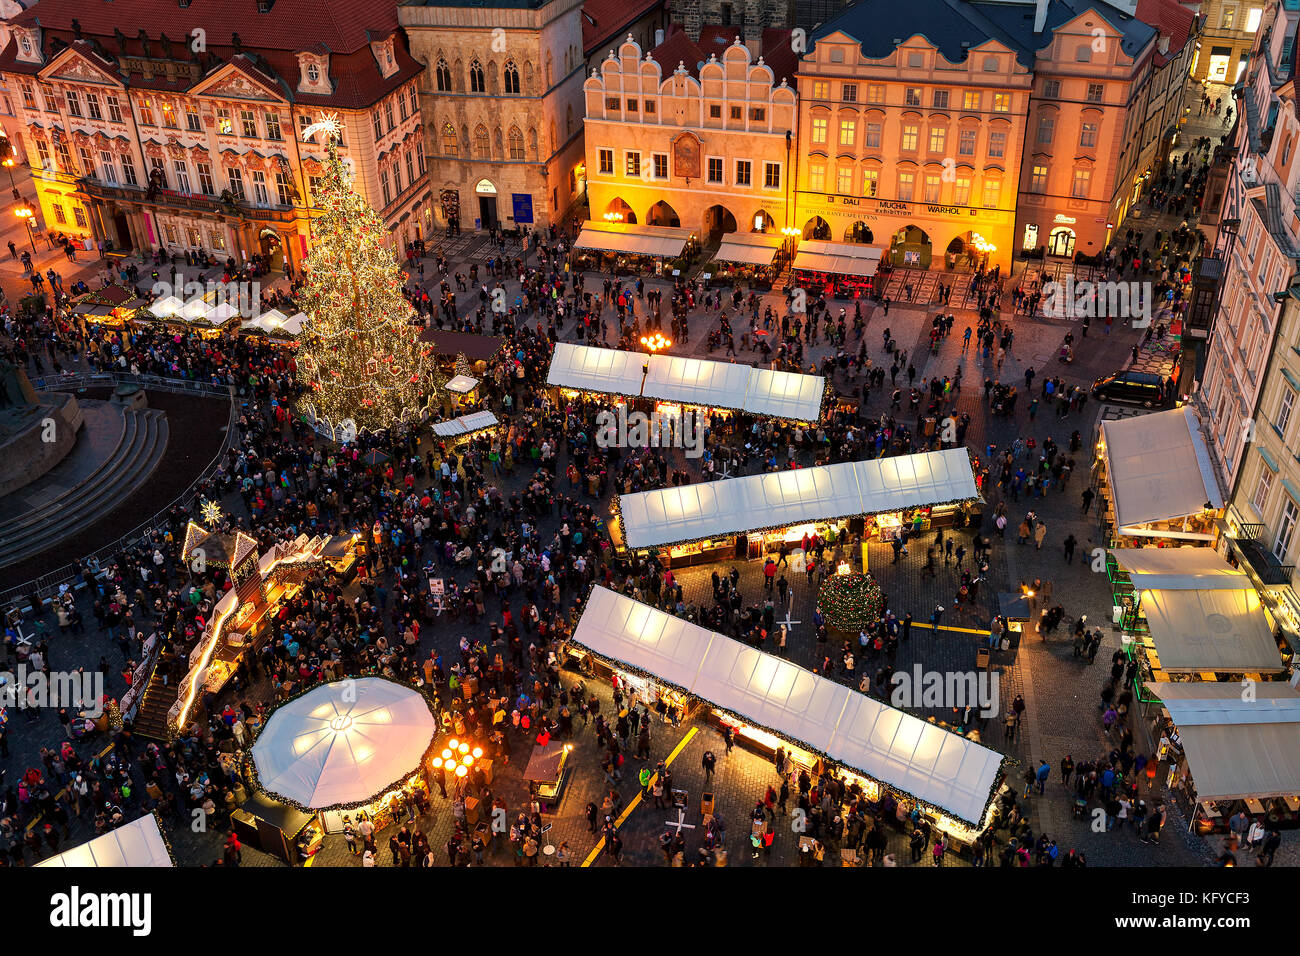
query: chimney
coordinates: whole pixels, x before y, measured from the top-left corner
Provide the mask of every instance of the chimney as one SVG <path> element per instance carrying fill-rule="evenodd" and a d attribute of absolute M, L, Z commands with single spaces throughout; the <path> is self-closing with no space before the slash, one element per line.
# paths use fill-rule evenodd
<path fill-rule="evenodd" d="M 657 47 L 663 44 L 665 39 L 664 29 L 660 28 L 656 28 L 654 35 L 654 45 Z"/>
<path fill-rule="evenodd" d="M 1036 6 L 1034 22 L 1034 34 L 1041 34 L 1044 28 L 1050 0 L 1036 0 Z"/>

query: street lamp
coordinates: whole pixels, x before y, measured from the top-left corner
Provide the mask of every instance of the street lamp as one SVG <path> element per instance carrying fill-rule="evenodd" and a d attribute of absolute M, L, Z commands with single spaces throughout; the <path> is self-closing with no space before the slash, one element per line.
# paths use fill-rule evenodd
<path fill-rule="evenodd" d="M 29 205 L 25 203 L 15 209 L 15 215 L 19 217 L 25 224 L 31 245 L 33 253 L 37 252 L 34 240 L 34 236 L 32 232 L 32 222 L 35 215 L 35 210 Z"/>
<path fill-rule="evenodd" d="M 640 338 L 640 343 L 649 351 L 653 354 L 672 345 L 672 341 L 666 338 L 660 332 L 656 332 L 652 335 L 645 335 Z"/>
<path fill-rule="evenodd" d="M 624 220 L 624 216 L 622 213 L 614 212 L 606 212 L 604 215 L 604 219 L 609 222 L 620 222 Z"/>
<path fill-rule="evenodd" d="M 14 200 L 20 200 L 21 196 L 16 186 L 12 169 L 16 164 L 12 155 L 7 155 L 0 163 L 8 170 Z"/>

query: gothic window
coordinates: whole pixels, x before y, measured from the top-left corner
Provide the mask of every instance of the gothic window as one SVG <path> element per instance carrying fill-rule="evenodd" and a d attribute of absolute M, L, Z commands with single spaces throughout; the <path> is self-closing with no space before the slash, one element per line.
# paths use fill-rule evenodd
<path fill-rule="evenodd" d="M 450 92 L 452 88 L 451 72 L 446 60 L 440 57 L 437 62 L 436 69 L 436 87 L 439 92 Z"/>
<path fill-rule="evenodd" d="M 517 95 L 520 93 L 520 78 L 517 66 L 511 61 L 507 61 L 503 69 L 504 89 L 504 93 L 508 95 L 512 94 Z"/>
<path fill-rule="evenodd" d="M 482 93 L 486 92 L 484 71 L 479 61 L 476 59 L 471 61 L 469 74 L 470 76 L 470 92 L 475 93 Z"/>
<path fill-rule="evenodd" d="M 512 126 L 508 134 L 509 152 L 509 159 L 516 161 L 523 161 L 525 158 L 524 136 L 517 126 Z"/>
<path fill-rule="evenodd" d="M 477 157 L 482 158 L 489 158 L 490 143 L 488 129 L 480 123 L 475 130 L 475 152 Z"/>
<path fill-rule="evenodd" d="M 458 152 L 457 145 L 457 138 L 455 130 L 451 123 L 446 123 L 442 129 L 442 146 L 444 155 L 451 156 L 456 156 Z"/>

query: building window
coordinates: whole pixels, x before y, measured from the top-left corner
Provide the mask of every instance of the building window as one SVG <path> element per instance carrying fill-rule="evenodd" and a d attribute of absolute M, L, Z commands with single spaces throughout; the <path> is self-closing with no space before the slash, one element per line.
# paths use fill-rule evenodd
<path fill-rule="evenodd" d="M 886 98 L 885 87 L 883 84 L 868 84 L 867 89 L 867 102 L 874 104 L 883 104 Z"/>
<path fill-rule="evenodd" d="M 99 98 L 95 93 L 87 93 L 86 98 L 88 115 L 90 119 L 98 121 L 102 120 L 102 113 Z"/>
<path fill-rule="evenodd" d="M 748 186 L 752 185 L 752 166 L 749 160 L 737 160 L 735 166 L 735 185 L 742 186 Z"/>
<path fill-rule="evenodd" d="M 634 151 L 630 151 L 625 154 L 625 175 L 628 177 L 639 177 L 641 173 L 641 156 L 639 152 Z"/>
<path fill-rule="evenodd" d="M 1006 139 L 1007 135 L 1005 131 L 991 131 L 989 137 L 988 156 L 991 158 L 1002 158 L 1005 153 Z"/>
<path fill-rule="evenodd" d="M 655 178 L 661 180 L 665 180 L 669 178 L 668 154 L 657 153 L 652 155 L 654 174 Z"/>
<path fill-rule="evenodd" d="M 426 173 L 426 163 L 424 150 L 422 141 L 418 139 L 415 146 L 417 166 L 420 174 Z"/>
<path fill-rule="evenodd" d="M 1272 473 L 1266 465 L 1262 465 L 1259 477 L 1251 503 L 1258 514 L 1262 515 L 1267 504 L 1272 485 L 1273 477 Z"/>
<path fill-rule="evenodd" d="M 841 97 L 844 102 L 857 102 L 858 96 L 858 86 L 854 83 L 844 83 L 841 87 L 842 95 Z"/>
<path fill-rule="evenodd" d="M 510 159 L 516 161 L 523 161 L 525 157 L 524 137 L 519 127 L 511 127 L 508 136 L 508 144 Z M 608 173 L 612 173 L 613 158 L 610 150 Z M 602 168 L 604 164 L 604 159 L 602 158 Z"/>
<path fill-rule="evenodd" d="M 853 195 L 853 170 L 852 166 L 846 165 L 840 165 L 837 170 L 837 193 L 841 195 Z"/>
<path fill-rule="evenodd" d="M 76 173 L 74 168 L 68 146 L 65 140 L 60 139 L 56 144 L 56 151 L 60 169 L 67 173 Z"/>
<path fill-rule="evenodd" d="M 386 208 L 392 201 L 390 180 L 387 168 L 380 170 L 380 180 L 383 204 Z"/>
<path fill-rule="evenodd" d="M 145 98 L 140 101 L 139 112 L 139 120 L 142 125 L 153 126 L 154 122 L 152 102 L 150 98 Z"/>
<path fill-rule="evenodd" d="M 750 118 L 751 122 L 766 122 L 765 112 L 765 108 L 759 107 L 752 107 L 750 110 Z"/>
<path fill-rule="evenodd" d="M 1222 28 L 1226 30 L 1230 30 L 1234 27 L 1236 8 L 1230 6 L 1223 9 L 1222 18 Z"/>
<path fill-rule="evenodd" d="M 282 140 L 282 132 L 280 118 L 278 114 L 273 112 L 268 112 L 265 116 L 266 132 L 266 138 L 270 140 Z"/>
<path fill-rule="evenodd" d="M 37 147 L 39 159 L 39 168 L 43 170 L 47 170 L 51 169 L 51 159 L 48 147 L 43 141 L 37 141 Z"/>
<path fill-rule="evenodd" d="M 1010 112 L 1010 94 L 1004 93 L 995 93 L 993 108 L 995 112 Z"/>
<path fill-rule="evenodd" d="M 200 190 L 203 195 L 210 196 L 215 195 L 214 182 L 211 167 L 208 163 L 198 162 L 196 166 Z"/>
<path fill-rule="evenodd" d="M 320 195 L 323 188 L 323 178 L 319 177 L 308 177 L 308 187 L 310 194 L 310 201 L 314 204 Z"/>
<path fill-rule="evenodd" d="M 644 100 L 643 109 L 643 113 L 647 115 L 655 115 L 657 111 L 656 102 L 650 99 Z"/>
<path fill-rule="evenodd" d="M 937 203 L 941 201 L 941 195 L 942 183 L 941 176 L 937 174 L 927 174 L 925 177 L 925 194 L 924 198 L 927 203 Z"/>
<path fill-rule="evenodd" d="M 930 131 L 929 144 L 929 152 L 933 154 L 942 154 L 945 152 L 946 140 L 946 129 L 942 127 L 932 127 Z"/>
<path fill-rule="evenodd" d="M 979 111 L 981 104 L 981 93 L 978 91 L 964 91 L 963 96 L 963 110 L 972 111 Z"/>
<path fill-rule="evenodd" d="M 1273 552 L 1280 562 L 1285 562 L 1294 534 L 1297 521 L 1300 516 L 1300 510 L 1294 500 L 1288 498 L 1283 509 Z"/>
<path fill-rule="evenodd" d="M 483 68 L 477 59 L 471 62 L 469 69 L 470 81 L 470 91 L 473 93 L 484 93 L 486 88 Z"/>
<path fill-rule="evenodd" d="M 129 154 L 121 154 L 121 160 L 124 183 L 129 186 L 138 186 L 138 181 L 136 171 L 132 160 Z"/>
<path fill-rule="evenodd" d="M 100 169 L 102 181 L 110 185 L 116 185 L 118 182 L 113 154 L 109 151 L 101 150 L 99 155 L 100 157 Z"/>
<path fill-rule="evenodd" d="M 202 125 L 199 113 L 191 110 L 186 110 L 186 121 L 187 129 L 192 132 L 202 132 Z"/>
<path fill-rule="evenodd" d="M 252 176 L 254 201 L 257 205 L 264 206 L 269 205 L 269 197 L 264 172 L 260 170 L 252 170 Z"/>
<path fill-rule="evenodd" d="M 232 167 L 227 170 L 227 176 L 231 193 L 237 200 L 242 201 L 245 199 L 245 187 L 241 169 L 237 167 Z"/>
<path fill-rule="evenodd" d="M 65 92 L 68 112 L 71 116 L 81 118 L 83 114 L 80 100 L 80 96 L 78 92 L 74 90 L 69 90 Z"/>
<path fill-rule="evenodd" d="M 1036 164 L 1032 166 L 1031 174 L 1030 191 L 1034 193 L 1045 193 L 1047 188 L 1048 168 L 1046 165 Z"/>
<path fill-rule="evenodd" d="M 1086 169 L 1077 169 L 1074 171 L 1071 192 L 1072 198 L 1087 199 L 1090 183 L 1091 171 Z"/>
<path fill-rule="evenodd" d="M 602 148 L 598 150 L 598 170 L 601 175 L 613 175 L 614 171 L 614 152 L 612 149 Z"/>
<path fill-rule="evenodd" d="M 83 175 L 92 179 L 97 178 L 96 166 L 93 158 L 89 150 L 84 147 L 78 147 L 78 153 Z"/>
<path fill-rule="evenodd" d="M 632 113 L 638 112 L 638 100 L 633 98 L 629 98 L 626 103 L 626 108 L 627 112 Z"/>
<path fill-rule="evenodd" d="M 853 147 L 856 143 L 856 121 L 852 120 L 844 120 L 840 122 L 839 143 L 840 146 Z"/>
<path fill-rule="evenodd" d="M 1262 17 L 1262 8 L 1253 8 L 1248 10 L 1247 15 L 1247 20 L 1245 28 L 1245 32 L 1254 34 L 1257 31 Z"/>
<path fill-rule="evenodd" d="M 1086 122 L 1081 125 L 1080 146 L 1090 148 L 1096 147 L 1097 143 L 1098 125 L 1096 122 Z"/>
<path fill-rule="evenodd" d="M 866 123 L 864 147 L 874 149 L 880 149 L 882 145 L 882 124 L 876 123 Z"/>
<path fill-rule="evenodd" d="M 1100 83 L 1089 83 L 1087 88 L 1086 98 L 1088 102 L 1098 103 L 1103 102 L 1104 96 L 1104 85 Z"/>
<path fill-rule="evenodd" d="M 178 191 L 188 195 L 191 191 L 187 165 L 185 161 L 181 159 L 176 159 L 173 164 L 175 173 Z"/>
<path fill-rule="evenodd" d="M 877 195 L 878 189 L 878 171 L 873 169 L 864 169 L 862 172 L 862 196 L 869 198 L 873 198 Z"/>
<path fill-rule="evenodd" d="M 825 144 L 827 140 L 828 119 L 825 117 L 813 117 L 811 127 L 811 135 L 812 143 L 817 144 Z"/>
<path fill-rule="evenodd" d="M 173 105 L 169 101 L 164 101 L 160 104 L 161 108 L 163 125 L 167 128 L 174 129 L 178 129 L 178 123 Z"/>
<path fill-rule="evenodd" d="M 781 186 L 781 179 L 780 164 L 772 162 L 765 163 L 764 176 L 764 187 L 768 189 L 779 189 Z"/>
<path fill-rule="evenodd" d="M 1043 93 L 1043 98 L 1059 98 L 1060 94 L 1060 82 L 1057 80 L 1046 80 L 1044 84 Z"/>
<path fill-rule="evenodd" d="M 979 132 L 975 129 L 961 129 L 959 133 L 958 155 L 965 156 L 975 156 L 977 134 Z"/>
<path fill-rule="evenodd" d="M 283 206 L 291 206 L 293 203 L 293 189 L 287 173 L 282 170 L 275 171 L 275 178 L 278 202 Z"/>
<path fill-rule="evenodd" d="M 57 222 L 62 225 L 66 225 L 67 223 L 66 214 L 62 205 L 58 204 L 52 204 L 52 208 Z"/>
<path fill-rule="evenodd" d="M 1278 434 L 1285 438 L 1285 433 L 1287 430 L 1293 409 L 1296 393 L 1288 388 L 1284 388 L 1283 395 L 1276 423 Z"/>
<path fill-rule="evenodd" d="M 455 129 L 449 122 L 442 127 L 442 149 L 444 155 L 453 157 L 458 154 L 458 141 Z"/>
<path fill-rule="evenodd" d="M 971 187 L 971 179 L 967 176 L 959 176 L 954 179 L 953 201 L 954 205 L 965 206 L 969 204 Z"/>
<path fill-rule="evenodd" d="M 445 59 L 439 58 L 436 67 L 435 75 L 436 79 L 436 89 L 440 92 L 450 92 L 452 89 L 452 81 L 449 67 Z"/>
<path fill-rule="evenodd" d="M 743 118 L 743 112 L 741 106 L 731 106 L 729 110 L 729 115 L 731 120 L 738 121 Z"/>
<path fill-rule="evenodd" d="M 809 190 L 816 193 L 825 193 L 825 165 L 821 163 L 815 163 L 809 165 Z"/>
<path fill-rule="evenodd" d="M 709 109 L 709 117 L 712 119 L 721 119 L 721 104 L 710 104 Z"/>
<path fill-rule="evenodd" d="M 225 135 L 233 135 L 233 124 L 231 111 L 227 108 L 222 107 L 218 107 L 216 111 L 218 133 Z"/>
<path fill-rule="evenodd" d="M 901 148 L 903 151 L 914 152 L 918 149 L 918 126 L 915 124 L 905 124 L 902 131 Z"/>
<path fill-rule="evenodd" d="M 383 127 L 380 113 L 377 111 L 372 115 L 373 131 L 376 143 L 383 138 Z"/>
<path fill-rule="evenodd" d="M 716 157 L 710 157 L 707 161 L 707 182 L 715 184 L 719 184 L 723 183 L 724 174 L 723 165 L 723 159 Z"/>
<path fill-rule="evenodd" d="M 828 100 L 830 97 L 830 84 L 826 81 L 814 81 L 812 85 L 812 98 L 819 100 Z"/>
<path fill-rule="evenodd" d="M 74 218 L 77 226 L 83 229 L 89 228 L 88 220 L 84 209 L 79 205 L 73 205 Z"/>
<path fill-rule="evenodd" d="M 503 81 L 504 91 L 506 94 L 517 95 L 520 93 L 520 76 L 517 66 L 512 62 L 507 62 L 503 70 Z"/>
<path fill-rule="evenodd" d="M 906 201 L 911 201 L 914 197 L 914 193 L 915 177 L 913 173 L 907 172 L 900 172 L 898 175 L 898 199 Z"/>
<path fill-rule="evenodd" d="M 1081 63 L 1089 63 L 1091 60 L 1091 47 L 1087 45 L 1083 45 L 1076 48 L 1075 55 L 1075 61 Z"/>
<path fill-rule="evenodd" d="M 476 127 L 475 134 L 475 149 L 476 155 L 480 158 L 488 158 L 490 154 L 490 140 L 488 131 L 485 125 L 480 124 Z"/>
<path fill-rule="evenodd" d="M 949 105 L 949 90 L 935 89 L 932 95 L 932 107 L 938 109 L 947 109 Z"/>
<path fill-rule="evenodd" d="M 1001 183 L 999 179 L 986 178 L 984 185 L 983 204 L 984 208 L 996 208 L 999 202 L 1000 196 Z"/>
<path fill-rule="evenodd" d="M 924 68 L 924 55 L 918 51 L 914 51 L 908 53 L 908 64 L 909 68 Z"/>
<path fill-rule="evenodd" d="M 29 110 L 38 110 L 33 88 L 28 84 L 22 84 L 21 90 L 24 107 Z"/>
<path fill-rule="evenodd" d="M 905 87 L 905 105 L 910 106 L 918 107 L 922 105 L 922 89 L 918 87 Z"/>
<path fill-rule="evenodd" d="M 1040 145 L 1050 145 L 1054 139 L 1055 118 L 1047 116 L 1040 116 L 1037 129 L 1036 142 Z"/>
<path fill-rule="evenodd" d="M 251 110 L 247 109 L 240 110 L 242 136 L 246 138 L 258 138 L 258 130 L 255 113 Z"/>

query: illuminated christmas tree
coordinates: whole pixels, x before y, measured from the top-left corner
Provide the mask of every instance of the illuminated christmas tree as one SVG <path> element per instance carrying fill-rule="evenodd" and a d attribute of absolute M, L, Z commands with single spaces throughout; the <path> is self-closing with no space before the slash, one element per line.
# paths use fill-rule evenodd
<path fill-rule="evenodd" d="M 311 320 L 300 342 L 296 373 L 308 390 L 301 400 L 301 409 L 330 428 L 339 440 L 350 440 L 358 432 L 371 432 L 419 420 L 427 409 L 433 392 L 442 385 L 431 344 L 419 342 L 417 328 L 409 323 L 414 311 L 402 295 L 404 276 L 393 253 L 383 244 L 388 232 L 377 212 L 351 189 L 351 175 L 338 154 L 335 122 L 328 119 L 303 133 L 324 129 L 328 140 L 328 160 L 316 202 L 325 212 L 314 220 L 314 246 L 306 262 L 299 304 Z"/>

